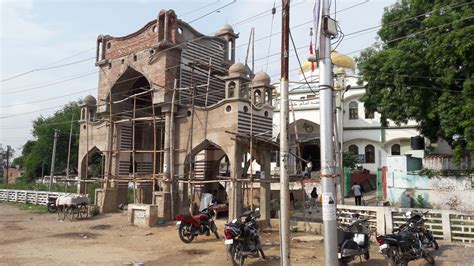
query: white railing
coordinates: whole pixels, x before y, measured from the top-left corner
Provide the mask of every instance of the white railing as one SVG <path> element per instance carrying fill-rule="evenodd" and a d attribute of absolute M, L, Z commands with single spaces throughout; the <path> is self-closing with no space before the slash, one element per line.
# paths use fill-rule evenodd
<path fill-rule="evenodd" d="M 59 192 L 40 191 L 24 190 L 18 190 L 4 189 L 0 189 L 0 201 L 11 202 L 28 203 L 38 205 L 47 205 L 49 196 L 56 196 L 68 194 L 69 193 Z"/>
<path fill-rule="evenodd" d="M 337 207 L 339 214 L 339 219 L 341 223 L 348 223 L 351 213 L 358 213 L 364 215 L 369 218 L 369 226 L 379 234 L 385 234 L 392 233 L 393 229 L 396 228 L 405 221 L 403 214 L 408 211 L 430 212 L 426 215 L 427 220 L 426 224 L 429 229 L 433 231 L 433 235 L 437 238 L 449 242 L 453 242 L 474 243 L 474 212 L 465 212 L 450 210 L 426 209 L 401 208 L 391 207 L 359 206 L 340 205 Z"/>

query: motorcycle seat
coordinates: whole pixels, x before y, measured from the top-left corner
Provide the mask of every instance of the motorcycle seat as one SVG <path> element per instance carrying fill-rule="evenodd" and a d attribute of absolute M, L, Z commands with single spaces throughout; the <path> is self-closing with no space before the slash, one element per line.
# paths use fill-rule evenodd
<path fill-rule="evenodd" d="M 201 213 L 201 214 L 194 215 L 193 218 L 194 219 L 200 221 L 207 220 L 210 218 L 206 215 Z"/>

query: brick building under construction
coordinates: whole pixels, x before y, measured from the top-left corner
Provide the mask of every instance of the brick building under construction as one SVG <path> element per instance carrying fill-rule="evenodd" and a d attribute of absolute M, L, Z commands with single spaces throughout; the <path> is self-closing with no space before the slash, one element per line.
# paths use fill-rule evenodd
<path fill-rule="evenodd" d="M 257 203 L 260 207 L 263 219 L 269 219 L 270 173 L 270 159 L 273 146 L 269 141 L 272 135 L 272 88 L 269 76 L 263 72 L 254 74 L 247 66 L 235 62 L 235 47 L 238 36 L 230 25 L 226 25 L 212 36 L 203 35 L 178 18 L 172 10 L 162 10 L 157 18 L 132 34 L 122 37 L 99 35 L 97 39 L 96 64 L 100 69 L 97 101 L 93 96 L 86 96 L 82 101 L 79 158 L 79 175 L 83 180 L 90 177 L 90 165 L 99 160 L 104 183 L 103 188 L 96 191 L 96 201 L 104 212 L 116 210 L 120 203 L 128 204 L 129 183 L 134 183 L 133 195 L 136 203 L 157 204 L 159 216 L 169 220 L 177 213 L 198 205 L 201 193 L 209 192 L 215 193 L 224 209 L 228 209 L 230 217 L 236 217 L 242 210 L 244 196 L 243 188 L 258 183 Z M 261 172 L 257 178 L 247 174 L 249 166 L 253 160 L 259 163 Z"/>

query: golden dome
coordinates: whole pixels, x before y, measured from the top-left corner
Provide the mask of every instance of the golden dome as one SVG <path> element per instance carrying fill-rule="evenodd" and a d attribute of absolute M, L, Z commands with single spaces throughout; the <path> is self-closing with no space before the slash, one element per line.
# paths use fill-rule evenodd
<path fill-rule="evenodd" d="M 355 69 L 355 61 L 350 57 L 346 55 L 339 53 L 335 51 L 331 53 L 331 59 L 333 64 L 339 67 L 346 68 Z M 307 60 L 302 64 L 303 71 L 307 71 L 311 70 L 311 62 Z M 316 67 L 316 62 L 315 64 L 315 69 Z"/>

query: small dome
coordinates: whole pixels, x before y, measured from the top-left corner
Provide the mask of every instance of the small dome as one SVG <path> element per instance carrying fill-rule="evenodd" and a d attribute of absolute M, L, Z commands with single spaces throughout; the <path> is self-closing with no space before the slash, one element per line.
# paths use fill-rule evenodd
<path fill-rule="evenodd" d="M 342 75 L 346 73 L 345 68 L 341 67 L 340 66 L 337 70 L 337 73 L 335 74 Z"/>
<path fill-rule="evenodd" d="M 223 32 L 226 31 L 232 31 L 232 32 L 234 31 L 232 26 L 226 23 L 219 31 Z"/>
<path fill-rule="evenodd" d="M 85 105 L 91 106 L 95 106 L 97 103 L 96 99 L 92 95 L 88 95 L 86 96 L 82 99 L 82 103 Z"/>
<path fill-rule="evenodd" d="M 331 53 L 331 57 L 332 63 L 338 67 L 341 67 L 347 69 L 355 69 L 355 64 L 354 60 L 350 57 L 346 55 L 336 52 L 338 51 L 334 51 Z M 316 58 L 311 57 L 302 64 L 303 71 L 306 72 L 312 69 L 312 65 L 311 61 L 316 61 Z M 317 62 L 314 63 L 315 67 L 316 69 L 317 67 Z"/>
<path fill-rule="evenodd" d="M 347 68 L 351 69 L 355 69 L 355 63 L 353 59 L 349 56 L 336 52 L 338 51 L 333 51 L 331 54 L 331 59 L 334 65 L 338 66 L 339 67 Z"/>
<path fill-rule="evenodd" d="M 229 75 L 234 74 L 245 74 L 246 70 L 245 69 L 245 65 L 241 63 L 236 63 L 231 66 L 230 65 L 229 71 Z"/>
<path fill-rule="evenodd" d="M 257 72 L 252 81 L 254 83 L 262 83 L 267 85 L 269 84 L 271 80 L 269 75 L 266 73 L 262 71 L 258 72 L 258 74 Z"/>

